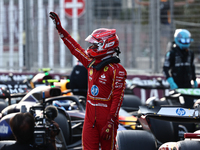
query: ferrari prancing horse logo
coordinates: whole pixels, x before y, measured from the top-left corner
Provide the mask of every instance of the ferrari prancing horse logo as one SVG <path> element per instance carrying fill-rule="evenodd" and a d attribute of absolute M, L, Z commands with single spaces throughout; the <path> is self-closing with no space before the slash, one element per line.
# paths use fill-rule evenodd
<path fill-rule="evenodd" d="M 108 66 L 105 66 L 104 68 L 104 72 L 106 72 L 108 70 Z"/>

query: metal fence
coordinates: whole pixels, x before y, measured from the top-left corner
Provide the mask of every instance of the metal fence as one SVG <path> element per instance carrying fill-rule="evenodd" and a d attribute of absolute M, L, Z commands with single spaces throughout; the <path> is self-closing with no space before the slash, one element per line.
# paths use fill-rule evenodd
<path fill-rule="evenodd" d="M 68 5 L 70 0 L 4 0 L 0 0 L 0 70 L 15 71 L 36 71 L 38 68 L 49 67 L 56 72 L 65 72 L 71 69 L 74 64 L 74 59 L 63 43 L 60 39 L 48 14 L 51 11 L 55 11 L 60 17 L 63 26 L 78 42 L 85 49 L 89 46 L 84 40 L 94 29 L 103 27 L 108 28 L 116 28 L 120 41 L 120 48 L 122 52 L 120 55 L 122 65 L 127 69 L 129 73 L 162 73 L 162 65 L 166 51 L 170 47 L 168 43 L 173 40 L 173 33 L 176 28 L 184 28 L 189 30 L 192 34 L 194 41 L 191 45 L 191 49 L 195 52 L 195 61 L 198 73 L 200 58 L 200 42 L 199 38 L 200 34 L 200 0 L 195 0 L 188 4 L 185 0 L 158 0 L 86 0 L 84 1 L 85 11 L 76 21 L 78 26 L 74 26 L 74 19 L 70 18 L 66 15 L 65 10 Z M 71 0 L 78 3 L 84 0 Z"/>

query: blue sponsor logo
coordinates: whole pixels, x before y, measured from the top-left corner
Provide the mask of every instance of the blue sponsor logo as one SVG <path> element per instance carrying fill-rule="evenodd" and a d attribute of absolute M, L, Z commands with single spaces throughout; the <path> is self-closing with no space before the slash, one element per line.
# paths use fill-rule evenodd
<path fill-rule="evenodd" d="M 97 96 L 99 92 L 99 88 L 95 85 L 93 85 L 91 89 L 91 93 L 93 96 Z"/>
<path fill-rule="evenodd" d="M 1 138 L 6 137 L 8 137 L 12 135 L 12 132 L 10 127 L 8 123 L 9 120 L 5 121 L 7 120 L 4 120 L 0 122 L 0 136 Z"/>
<path fill-rule="evenodd" d="M 180 116 L 184 116 L 186 113 L 186 112 L 183 108 L 179 108 L 176 110 L 176 114 Z"/>

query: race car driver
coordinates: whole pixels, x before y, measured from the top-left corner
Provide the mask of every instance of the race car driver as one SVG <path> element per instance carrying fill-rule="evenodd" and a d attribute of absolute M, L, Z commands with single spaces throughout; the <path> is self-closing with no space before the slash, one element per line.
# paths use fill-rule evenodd
<path fill-rule="evenodd" d="M 127 76 L 126 71 L 120 63 L 120 60 L 118 56 L 120 52 L 118 45 L 119 45 L 119 40 L 115 29 L 100 28 L 93 31 L 85 40 L 92 45 L 85 51 L 70 35 L 67 31 L 62 28 L 60 20 L 56 13 L 50 11 L 50 17 L 55 24 L 59 34 L 61 38 L 65 44 L 74 56 L 87 68 L 88 72 L 88 89 L 86 109 L 85 119 L 83 129 L 82 142 L 82 146 L 84 150 L 99 150 L 99 144 L 102 150 L 115 150 L 115 139 L 119 122 L 118 117 L 120 107 L 122 103 L 124 93 L 125 85 L 125 80 Z"/>
<path fill-rule="evenodd" d="M 174 41 L 171 50 L 166 53 L 165 59 L 163 67 L 163 71 L 166 78 L 170 85 L 171 90 L 172 89 L 181 88 L 190 88 L 192 87 L 191 82 L 192 79 L 194 82 L 194 86 L 195 88 L 199 86 L 198 85 L 196 79 L 195 69 L 194 60 L 194 53 L 189 49 L 192 39 L 191 40 L 191 35 L 189 31 L 185 29 L 176 29 L 175 33 L 174 34 Z"/>

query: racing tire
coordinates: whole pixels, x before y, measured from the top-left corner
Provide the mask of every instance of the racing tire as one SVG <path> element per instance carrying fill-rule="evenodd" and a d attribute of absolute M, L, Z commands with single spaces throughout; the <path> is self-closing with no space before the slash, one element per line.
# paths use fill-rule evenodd
<path fill-rule="evenodd" d="M 161 120 L 157 119 L 149 118 L 149 121 L 151 125 L 150 128 L 151 128 L 151 132 L 153 133 L 155 137 L 159 142 L 164 143 L 171 141 L 172 142 L 178 141 L 178 125 L 179 124 L 168 121 Z"/>
<path fill-rule="evenodd" d="M 129 94 L 124 94 L 124 97 L 121 107 L 128 112 L 134 111 L 138 111 L 140 105 L 141 106 L 142 105 L 142 101 L 141 100 L 138 96 Z"/>
<path fill-rule="evenodd" d="M 65 115 L 65 112 L 62 112 L 62 110 L 59 110 L 59 112 L 57 116 L 54 120 L 54 121 L 58 123 L 59 126 L 63 133 L 65 140 L 65 141 L 67 145 L 71 144 L 72 138 L 71 127 L 70 120 L 69 116 Z"/>
<path fill-rule="evenodd" d="M 200 141 L 189 140 L 186 140 L 182 141 L 178 141 L 177 144 L 179 150 L 199 150 L 200 148 Z"/>
<path fill-rule="evenodd" d="M 155 139 L 152 133 L 149 132 L 144 130 L 121 130 L 123 131 L 118 131 L 116 139 L 117 145 L 118 150 L 151 150 L 156 150 L 157 148 L 157 144 Z"/>

